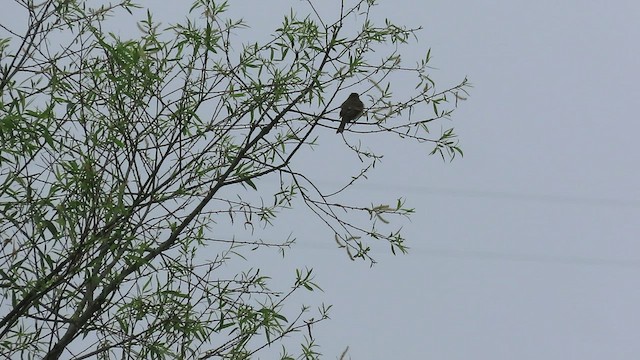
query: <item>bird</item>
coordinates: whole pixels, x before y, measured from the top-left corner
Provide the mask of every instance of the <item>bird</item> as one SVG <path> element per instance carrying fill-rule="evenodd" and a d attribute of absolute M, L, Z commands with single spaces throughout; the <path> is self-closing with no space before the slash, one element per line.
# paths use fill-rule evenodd
<path fill-rule="evenodd" d="M 338 128 L 336 133 L 342 133 L 348 123 L 356 119 L 361 116 L 364 110 L 364 106 L 363 102 L 359 98 L 359 94 L 354 92 L 350 94 L 347 100 L 342 103 L 340 112 L 341 122 Z"/>

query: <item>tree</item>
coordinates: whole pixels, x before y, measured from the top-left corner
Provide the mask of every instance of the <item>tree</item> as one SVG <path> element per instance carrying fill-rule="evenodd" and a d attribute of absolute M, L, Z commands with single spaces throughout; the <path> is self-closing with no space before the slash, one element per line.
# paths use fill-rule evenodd
<path fill-rule="evenodd" d="M 451 128 L 432 139 L 428 126 L 449 116 L 468 88 L 466 79 L 456 86 L 437 91 L 427 72 L 430 53 L 414 66 L 403 65 L 400 53 L 419 31 L 386 21 L 382 26 L 373 22 L 374 0 L 342 2 L 330 18 L 320 16 L 310 0 L 306 4 L 309 14 L 301 17 L 290 11 L 268 41 L 233 45 L 247 24 L 227 17 L 228 3 L 195 0 L 185 21 L 162 27 L 146 12 L 129 0 L 89 7 L 95 3 L 76 0 L 16 1 L 5 10 L 25 17 L 26 23 L 0 25 L 0 223 L 2 246 L 0 257 L 0 352 L 12 358 L 246 358 L 294 333 L 301 339 L 296 356 L 283 346 L 281 358 L 316 358 L 318 354 L 310 329 L 327 316 L 328 307 L 320 307 L 314 316 L 305 305 L 296 315 L 285 317 L 283 308 L 294 292 L 317 289 L 310 269 L 299 270 L 290 290 L 271 290 L 268 277 L 255 268 L 224 278 L 219 267 L 251 250 L 274 247 L 283 251 L 294 243 L 289 237 L 277 243 L 216 237 L 213 223 L 235 228 L 269 226 L 279 210 L 304 205 L 327 225 L 327 237 L 332 237 L 351 259 L 374 261 L 369 252 L 371 239 L 387 241 L 393 252 L 406 252 L 405 239 L 387 218 L 412 214 L 401 198 L 395 204 L 365 206 L 338 202 L 340 192 L 359 183 L 382 155 L 359 147 L 353 139 L 378 134 L 423 143 L 447 160 L 461 153 Z M 362 160 L 362 166 L 338 193 L 329 194 L 293 165 L 293 159 L 328 136 L 343 138 L 345 154 L 350 152 Z M 339 123 L 336 108 L 354 88 L 365 96 L 366 114 L 348 127 L 343 136 L 334 134 Z M 137 20 L 139 34 L 126 39 L 104 30 L 125 19 Z M 415 94 L 399 101 L 391 94 L 394 88 L 415 88 Z M 266 178 L 277 178 L 278 190 L 270 192 L 258 182 Z M 393 74 L 410 75 L 413 83 L 392 84 Z M 367 221 L 353 220 L 356 213 L 367 214 Z"/>

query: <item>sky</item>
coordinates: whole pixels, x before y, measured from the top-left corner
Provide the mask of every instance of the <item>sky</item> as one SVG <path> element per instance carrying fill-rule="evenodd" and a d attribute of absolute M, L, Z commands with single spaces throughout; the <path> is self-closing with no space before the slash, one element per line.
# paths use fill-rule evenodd
<path fill-rule="evenodd" d="M 408 255 L 395 257 L 381 250 L 377 255 L 378 264 L 373 267 L 342 260 L 343 256 L 320 230 L 304 237 L 304 229 L 297 230 L 298 246 L 287 260 L 314 268 L 326 302 L 333 304 L 332 320 L 320 326 L 315 334 L 327 358 L 336 358 L 347 345 L 351 359 L 636 359 L 640 354 L 640 245 L 638 241 L 640 206 L 640 158 L 635 139 L 640 129 L 635 113 L 639 96 L 640 30 L 640 3 L 632 1 L 501 1 L 381 1 L 381 13 L 397 22 L 424 27 L 414 56 L 432 48 L 433 77 L 440 84 L 451 84 L 467 76 L 473 85 L 469 98 L 452 116 L 465 156 L 450 163 L 428 156 L 417 147 L 389 148 L 379 170 L 352 195 L 366 199 L 391 199 L 403 195 L 418 212 L 405 227 L 411 249 Z M 331 185 L 341 174 L 323 169 L 323 181 Z"/>
<path fill-rule="evenodd" d="M 640 129 L 635 114 L 640 76 L 634 69 L 640 61 L 639 28 L 640 3 L 629 1 L 598 2 L 594 1 L 381 1 L 379 13 L 407 26 L 422 26 L 419 43 L 406 50 L 407 57 L 420 57 L 431 47 L 434 80 L 441 86 L 452 85 L 467 75 L 473 86 L 469 97 L 451 117 L 465 155 L 449 163 L 427 155 L 423 147 L 390 142 L 382 164 L 368 180 L 349 192 L 350 199 L 392 201 L 401 195 L 417 212 L 404 227 L 410 254 L 396 257 L 383 250 L 375 253 L 377 265 L 348 261 L 324 229 L 305 213 L 283 213 L 273 234 L 292 232 L 299 242 L 284 260 L 262 258 L 262 265 L 286 278 L 294 267 L 312 267 L 324 292 L 310 297 L 333 305 L 330 321 L 319 326 L 313 333 L 327 359 L 336 358 L 348 346 L 350 359 L 635 359 L 640 353 L 640 280 L 640 245 L 638 241 L 640 206 L 640 160 L 634 139 Z M 320 185 L 336 186 L 350 170 L 348 161 L 340 162 L 340 145 L 327 139 L 321 155 L 303 158 Z M 302 10 L 303 2 L 279 1 L 238 11 L 254 27 L 270 27 L 280 19 L 262 14 L 295 6 Z M 317 9 L 328 14 L 338 9 L 329 2 L 322 2 Z"/>
<path fill-rule="evenodd" d="M 333 305 L 331 319 L 314 329 L 314 336 L 327 360 L 337 358 L 348 345 L 350 359 L 522 359 L 636 359 L 640 354 L 640 224 L 640 158 L 635 139 L 640 130 L 637 115 L 640 51 L 640 1 L 545 0 L 447 1 L 380 0 L 379 15 L 408 26 L 423 26 L 418 43 L 405 49 L 407 57 L 420 57 L 431 47 L 433 77 L 440 86 L 453 85 L 467 76 L 473 85 L 468 99 L 454 112 L 451 123 L 459 137 L 465 156 L 446 163 L 421 146 L 387 146 L 384 160 L 368 181 L 346 193 L 347 199 L 390 202 L 402 196 L 417 212 L 404 226 L 410 252 L 396 257 L 385 250 L 375 251 L 377 265 L 350 261 L 332 240 L 331 232 L 304 212 L 284 212 L 269 233 L 275 238 L 294 234 L 298 243 L 283 259 L 276 254 L 262 254 L 255 266 L 266 267 L 273 279 L 292 279 L 292 268 L 312 267 L 322 290 L 293 299 Z M 340 157 L 347 150 L 326 131 L 319 154 L 305 153 L 301 160 L 321 186 L 336 186 L 350 174 L 349 162 Z M 240 14 L 254 30 L 268 35 L 292 6 L 303 12 L 304 1 L 253 1 L 245 7 L 230 1 L 230 14 Z M 322 14 L 336 15 L 338 7 L 330 0 L 316 4 Z M 171 5 L 156 9 L 157 16 L 169 19 L 176 14 Z M 362 135 L 346 133 L 352 139 Z"/>

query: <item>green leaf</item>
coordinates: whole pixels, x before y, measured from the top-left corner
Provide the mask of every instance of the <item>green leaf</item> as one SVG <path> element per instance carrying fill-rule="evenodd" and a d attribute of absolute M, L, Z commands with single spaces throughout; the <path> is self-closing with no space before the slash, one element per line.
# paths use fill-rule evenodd
<path fill-rule="evenodd" d="M 245 184 L 246 183 L 255 190 L 257 190 L 257 187 L 256 186 L 250 178 L 245 178 L 247 179 L 244 179 Z"/>

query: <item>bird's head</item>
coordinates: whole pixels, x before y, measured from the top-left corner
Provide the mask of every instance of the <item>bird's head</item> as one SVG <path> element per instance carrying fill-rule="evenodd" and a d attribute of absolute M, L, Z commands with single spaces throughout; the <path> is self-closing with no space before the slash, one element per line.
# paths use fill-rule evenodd
<path fill-rule="evenodd" d="M 356 99 L 360 98 L 359 97 L 359 94 L 354 92 L 355 93 L 351 93 L 349 96 L 349 98 Z"/>

